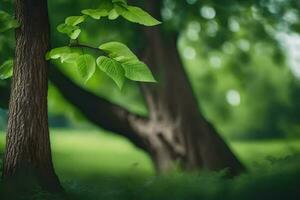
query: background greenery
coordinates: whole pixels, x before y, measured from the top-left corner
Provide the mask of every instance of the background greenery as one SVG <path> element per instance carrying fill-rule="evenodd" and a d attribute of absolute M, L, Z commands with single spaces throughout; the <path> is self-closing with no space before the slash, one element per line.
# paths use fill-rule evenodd
<path fill-rule="evenodd" d="M 49 113 L 52 136 L 53 156 L 57 172 L 69 194 L 75 199 L 200 199 L 285 199 L 292 198 L 297 199 L 296 192 L 299 187 L 299 160 L 297 156 L 300 149 L 300 90 L 299 55 L 294 52 L 299 52 L 299 4 L 297 0 L 256 0 L 252 1 L 230 0 L 213 0 L 205 1 L 189 0 L 183 1 L 165 0 L 163 11 L 165 32 L 176 32 L 181 36 L 178 45 L 184 64 L 200 106 L 206 116 L 214 125 L 249 169 L 251 173 L 232 180 L 223 179 L 223 173 L 186 175 L 179 172 L 160 178 L 156 177 L 150 159 L 142 152 L 135 148 L 124 139 L 98 129 L 86 122 L 79 112 L 65 101 L 54 87 L 50 84 L 49 93 Z M 138 88 L 134 83 L 127 82 L 121 92 L 111 80 L 102 73 L 98 73 L 85 85 L 72 65 L 55 63 L 77 83 L 96 94 L 138 113 L 147 114 L 146 109 Z M 138 39 L 138 27 L 120 19 L 113 23 L 105 20 L 101 22 L 91 21 L 85 27 L 81 40 L 93 44 L 114 40 L 122 41 L 136 51 L 143 45 Z M 62 23 L 66 16 L 77 15 L 82 9 L 96 7 L 99 1 L 89 0 L 57 0 L 49 2 L 50 15 L 52 28 L 52 47 L 65 45 L 69 39 L 56 31 L 56 26 Z M 14 38 L 12 32 L 0 34 L 0 63 L 14 56 Z M 7 111 L 0 109 L 0 148 L 3 153 Z M 8 12 L 13 13 L 11 1 L 1 0 L 0 7 Z M 7 85 L 10 81 L 0 81 L 0 85 Z M 36 199 L 46 198 L 37 195 Z"/>
<path fill-rule="evenodd" d="M 299 5 L 294 0 L 284 1 L 277 0 L 259 1 L 235 1 L 227 0 L 225 4 L 216 0 L 206 2 L 193 0 L 181 1 L 165 0 L 162 12 L 166 32 L 179 32 L 180 36 L 178 47 L 180 51 L 195 92 L 198 98 L 200 105 L 206 116 L 226 138 L 267 138 L 299 136 L 300 112 L 299 102 L 300 98 L 299 89 L 300 85 L 299 78 L 300 74 L 295 56 L 300 40 L 297 34 L 299 23 L 299 14 L 296 9 Z M 139 113 L 147 113 L 138 89 L 134 83 L 127 82 L 124 89 L 120 91 L 107 76 L 99 72 L 85 85 L 77 72 L 72 65 L 56 63 L 79 84 L 97 94 Z M 138 49 L 143 45 L 138 38 L 138 26 L 120 19 L 113 23 L 108 20 L 99 21 L 91 20 L 84 26 L 81 38 L 82 43 L 97 44 L 113 40 L 124 42 L 132 49 Z M 52 47 L 64 46 L 68 42 L 68 38 L 56 31 L 56 26 L 62 23 L 67 16 L 78 15 L 82 9 L 97 7 L 98 1 L 64 0 L 49 2 L 49 10 L 52 29 Z M 64 122 L 81 119 L 80 115 L 63 100 L 54 88 L 50 87 L 49 97 L 50 116 L 54 122 L 57 117 Z M 12 32 L 0 34 L 0 62 L 13 57 L 14 39 Z M 13 9 L 10 1 L 3 0 L 0 8 L 12 13 Z M 3 111 L 0 111 L 0 127 L 4 129 L 3 118 Z M 1 80 L 0 84 L 9 84 Z M 66 105 L 70 109 L 65 109 Z"/>

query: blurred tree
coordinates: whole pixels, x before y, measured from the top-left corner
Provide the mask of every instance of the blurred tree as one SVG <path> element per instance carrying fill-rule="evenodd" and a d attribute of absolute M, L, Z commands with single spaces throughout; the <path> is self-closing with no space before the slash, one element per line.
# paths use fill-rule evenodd
<path fill-rule="evenodd" d="M 283 55 L 276 37 L 276 31 L 296 31 L 299 23 L 298 16 L 299 1 L 291 0 L 286 1 L 276 0 L 267 0 L 245 1 L 229 0 L 223 1 L 217 0 L 205 1 L 189 0 L 183 1 L 165 0 L 161 9 L 165 23 L 157 35 L 168 45 L 172 42 L 172 48 L 167 48 L 164 53 L 175 47 L 174 40 L 167 38 L 170 33 L 184 40 L 184 46 L 179 46 L 181 54 L 203 112 L 217 127 L 223 133 L 241 136 L 243 134 L 249 137 L 259 137 L 282 136 L 282 121 L 285 127 L 290 127 L 290 123 L 297 124 L 299 117 L 295 108 L 298 88 L 283 64 Z M 140 118 L 119 106 L 112 104 L 108 101 L 98 97 L 100 88 L 110 92 L 104 97 L 111 100 L 113 89 L 106 84 L 99 84 L 98 79 L 94 81 L 96 86 L 92 87 L 82 86 L 86 89 L 80 88 L 63 75 L 53 75 L 58 73 L 51 75 L 52 82 L 61 82 L 58 87 L 64 89 L 62 93 L 72 103 L 78 107 L 88 119 L 107 129 L 128 136 L 134 143 L 145 147 L 143 138 L 136 135 L 134 130 L 128 128 L 127 115 Z M 120 21 L 122 25 L 121 32 L 123 40 L 132 40 L 132 46 L 137 46 L 137 50 L 142 48 L 150 36 L 143 37 L 140 30 L 129 36 L 130 29 L 127 24 Z M 83 7 L 92 6 L 97 6 L 97 2 L 81 1 L 61 1 L 65 6 L 64 12 L 73 13 Z M 97 42 L 102 38 L 120 34 L 119 28 L 109 27 L 113 30 L 99 33 L 95 24 L 92 28 L 94 34 L 88 36 L 94 38 Z M 93 97 L 93 102 L 100 101 L 96 104 L 90 104 L 88 113 L 84 103 L 77 98 L 81 92 Z M 103 115 L 97 114 L 96 109 L 100 104 L 107 109 L 107 114 Z M 61 12 L 51 16 L 53 21 L 61 21 Z M 54 45 L 62 44 L 63 38 L 55 36 Z M 52 9 L 56 11 L 61 8 L 51 1 Z M 274 53 L 269 53 L 268 47 L 275 48 Z M 71 87 L 73 92 L 67 94 Z M 254 48 L 259 50 L 254 54 Z M 173 52 L 168 60 L 174 56 Z M 119 102 L 125 98 L 118 98 Z M 137 33 L 142 36 L 137 38 Z M 153 47 L 152 43 L 148 42 Z"/>
<path fill-rule="evenodd" d="M 144 148 L 150 155 L 153 160 L 158 172 L 166 172 L 173 168 L 176 161 L 186 170 L 193 170 L 203 168 L 213 170 L 220 170 L 228 167 L 230 173 L 234 175 L 240 173 L 243 169 L 243 167 L 209 122 L 202 116 L 198 110 L 198 105 L 184 71 L 177 49 L 177 38 L 174 34 L 164 35 L 160 28 L 148 29 L 145 28 L 142 32 L 144 34 L 147 48 L 141 52 L 143 59 L 158 78 L 159 82 L 156 86 L 143 85 L 141 86 L 147 105 L 149 112 L 149 117 L 147 118 L 135 115 L 120 107 L 112 104 L 94 95 L 79 88 L 70 81 L 64 76 L 54 69 L 51 78 L 52 82 L 59 88 L 65 98 L 77 107 L 90 120 L 98 125 L 111 131 L 116 132 L 128 137 L 137 145 Z M 157 18 L 160 18 L 160 11 L 162 7 L 162 1 L 150 2 L 146 1 L 149 12 L 154 13 Z"/>

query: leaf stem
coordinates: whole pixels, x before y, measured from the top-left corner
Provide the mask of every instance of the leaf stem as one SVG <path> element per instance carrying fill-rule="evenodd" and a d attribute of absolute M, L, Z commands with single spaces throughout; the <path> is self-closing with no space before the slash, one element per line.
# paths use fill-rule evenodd
<path fill-rule="evenodd" d="M 92 50 L 103 53 L 103 51 L 101 49 L 87 45 L 83 44 L 71 44 L 68 46 L 75 48 L 84 48 Z"/>

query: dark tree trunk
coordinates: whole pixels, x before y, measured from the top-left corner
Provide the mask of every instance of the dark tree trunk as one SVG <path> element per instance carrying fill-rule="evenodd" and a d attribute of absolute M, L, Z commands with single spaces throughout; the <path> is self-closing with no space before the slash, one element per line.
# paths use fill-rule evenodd
<path fill-rule="evenodd" d="M 147 119 L 141 116 L 131 113 L 127 110 L 117 105 L 113 104 L 106 100 L 90 92 L 85 90 L 77 85 L 59 70 L 56 67 L 52 66 L 50 68 L 50 79 L 51 81 L 61 93 L 63 97 L 78 109 L 88 120 L 97 125 L 105 129 L 113 132 L 125 137 L 138 147 L 146 151 L 146 147 L 141 137 L 137 133 L 138 127 L 146 123 L 147 123 Z"/>
<path fill-rule="evenodd" d="M 173 168 L 175 162 L 178 161 L 184 169 L 189 170 L 208 169 L 206 170 L 219 170 L 228 168 L 231 175 L 239 174 L 244 168 L 212 126 L 199 112 L 197 103 L 182 65 L 177 49 L 175 40 L 169 41 L 163 37 L 159 29 L 150 28 L 145 31 L 148 44 L 144 61 L 148 64 L 158 80 L 160 84 L 144 84 L 142 88 L 148 107 L 150 115 L 147 119 L 130 113 L 126 110 L 82 89 L 76 85 L 60 72 L 56 69 L 52 67 L 52 72 L 50 76 L 51 80 L 62 93 L 63 96 L 86 116 L 88 120 L 106 129 L 117 133 L 126 137 L 139 147 L 148 152 L 153 160 L 157 170 L 160 173 L 166 172 Z"/>
<path fill-rule="evenodd" d="M 167 171 L 171 168 L 176 160 L 187 170 L 194 170 L 203 168 L 210 170 L 220 170 L 226 168 L 230 169 L 230 174 L 236 175 L 243 170 L 243 167 L 209 122 L 203 117 L 199 111 L 197 101 L 192 91 L 190 84 L 186 75 L 177 50 L 176 40 L 170 41 L 170 39 L 164 38 L 158 28 L 147 29 L 146 34 L 148 45 L 148 51 L 144 60 L 154 73 L 159 81 L 157 85 L 144 84 L 142 87 L 149 111 L 150 115 L 148 128 L 144 130 L 150 149 L 151 155 L 156 164 L 157 170 L 162 172 Z"/>
<path fill-rule="evenodd" d="M 3 180 L 9 182 L 18 176 L 29 175 L 44 189 L 53 192 L 61 191 L 61 187 L 58 179 L 54 171 L 51 155 L 47 111 L 47 72 L 48 64 L 45 60 L 45 54 L 49 48 L 49 22 L 48 15 L 47 0 L 16 0 L 16 16 L 21 25 L 16 31 L 16 46 L 14 72 L 9 109 L 9 116 L 3 174 Z M 22 180 L 25 184 L 27 180 Z"/>
<path fill-rule="evenodd" d="M 146 40 L 148 45 L 144 59 L 159 81 L 156 85 L 145 84 L 141 86 L 149 111 L 149 118 L 147 119 L 136 116 L 118 106 L 112 104 L 88 92 L 84 91 L 66 78 L 65 76 L 58 72 L 59 76 L 54 73 L 51 76 L 52 82 L 61 90 L 63 95 L 67 99 L 81 111 L 89 120 L 102 127 L 108 130 L 116 132 L 128 138 L 138 146 L 147 151 L 153 160 L 158 173 L 162 173 L 167 172 L 172 169 L 175 162 L 180 163 L 183 169 L 190 170 L 197 170 L 201 169 L 214 170 L 221 170 L 227 168 L 231 176 L 238 174 L 244 170 L 244 168 L 223 140 L 217 133 L 211 124 L 203 117 L 199 111 L 197 102 L 183 67 L 177 48 L 176 38 L 172 40 L 164 37 L 160 29 L 151 27 L 144 30 Z M 161 1 L 147 1 L 147 7 L 150 13 L 155 14 L 159 19 L 160 11 Z M 79 93 L 82 100 L 77 99 Z"/>
<path fill-rule="evenodd" d="M 145 139 L 149 145 L 152 158 L 155 162 L 157 170 L 161 172 L 169 171 L 172 168 L 174 161 L 178 161 L 184 169 L 191 170 L 203 169 L 212 170 L 221 170 L 227 168 L 232 176 L 238 174 L 245 169 L 210 123 L 205 119 L 199 111 L 197 102 L 183 67 L 177 48 L 177 41 L 176 37 L 172 38 L 172 36 L 164 37 L 159 27 L 144 28 L 144 31 L 148 47 L 144 57 L 145 63 L 149 66 L 156 76 L 160 83 L 154 85 L 144 84 L 142 87 L 149 111 L 150 115 L 148 129 L 144 129 Z M 146 6 L 149 12 L 160 18 L 161 1 L 146 1 Z"/>

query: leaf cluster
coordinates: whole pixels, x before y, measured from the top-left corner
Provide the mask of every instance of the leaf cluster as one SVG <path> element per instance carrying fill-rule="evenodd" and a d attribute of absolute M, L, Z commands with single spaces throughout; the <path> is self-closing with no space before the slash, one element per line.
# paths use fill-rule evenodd
<path fill-rule="evenodd" d="M 81 11 L 82 15 L 67 17 L 64 23 L 58 26 L 57 30 L 62 33 L 68 35 L 71 41 L 71 43 L 67 46 L 56 48 L 47 53 L 46 59 L 59 59 L 63 63 L 72 63 L 77 65 L 78 71 L 86 83 L 96 72 L 96 66 L 114 81 L 120 89 L 122 87 L 126 79 L 134 81 L 149 82 L 156 82 L 151 72 L 145 63 L 139 60 L 135 54 L 123 43 L 113 41 L 101 45 L 97 48 L 80 44 L 79 39 L 81 31 L 80 25 L 85 22 L 89 18 L 96 20 L 99 20 L 106 17 L 110 20 L 114 20 L 121 16 L 125 19 L 131 22 L 147 26 L 152 26 L 160 24 L 160 22 L 154 18 L 144 10 L 138 7 L 128 5 L 126 0 L 103 0 L 97 9 L 86 9 Z M 84 53 L 83 48 L 86 48 L 96 50 L 97 53 L 102 54 L 95 58 L 92 54 Z M 74 49 L 81 48 L 82 52 L 80 53 Z"/>
<path fill-rule="evenodd" d="M 4 11 L 0 10 L 0 33 L 3 32 L 19 27 L 19 23 L 18 22 L 13 16 L 8 13 Z M 13 64 L 13 60 L 8 60 L 1 64 L 0 67 L 0 80 L 2 80 L 10 78 L 12 75 Z"/>

